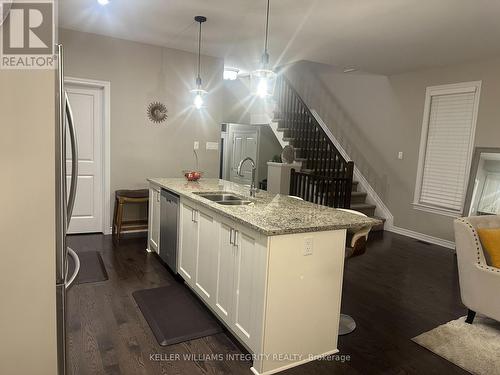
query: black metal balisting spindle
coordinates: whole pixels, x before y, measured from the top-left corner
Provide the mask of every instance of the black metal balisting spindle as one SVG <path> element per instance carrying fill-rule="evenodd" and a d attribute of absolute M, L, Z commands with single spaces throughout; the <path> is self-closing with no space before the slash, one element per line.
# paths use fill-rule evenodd
<path fill-rule="evenodd" d="M 353 170 L 354 165 L 352 161 L 346 161 L 330 140 L 307 106 L 286 78 L 281 74 L 278 79 L 277 90 L 275 96 L 277 103 L 277 111 L 281 120 L 280 127 L 285 128 L 284 134 L 291 139 L 290 143 L 296 148 L 300 149 L 300 157 L 306 159 L 304 167 L 312 172 L 298 171 L 292 170 L 290 190 L 291 194 L 312 202 L 333 207 L 349 208 L 351 201 Z"/>

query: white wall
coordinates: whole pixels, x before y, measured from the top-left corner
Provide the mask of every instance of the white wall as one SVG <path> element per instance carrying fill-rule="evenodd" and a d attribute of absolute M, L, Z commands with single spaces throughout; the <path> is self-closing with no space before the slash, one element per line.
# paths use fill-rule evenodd
<path fill-rule="evenodd" d="M 259 182 L 267 178 L 268 165 L 266 164 L 274 159 L 272 158 L 277 155 L 281 155 L 283 150 L 280 144 L 270 126 L 266 125 L 262 125 L 260 134 L 259 155 L 258 176 Z"/>
<path fill-rule="evenodd" d="M 390 210 L 394 216 L 394 225 L 446 240 L 453 240 L 452 218 L 416 210 L 412 206 L 418 162 L 418 156 L 426 87 L 436 85 L 479 80 L 483 81 L 475 141 L 476 146 L 487 147 L 500 147 L 500 58 L 484 61 L 437 68 L 395 75 L 390 77 L 362 72 L 346 74 L 329 66 L 307 62 L 301 62 L 288 67 L 287 74 L 308 105 L 315 108 Z M 404 151 L 404 160 L 398 160 L 397 155 L 399 151 Z"/>
<path fill-rule="evenodd" d="M 218 177 L 218 152 L 205 150 L 205 141 L 218 142 L 220 138 L 220 125 L 223 121 L 224 103 L 224 92 L 222 84 L 223 60 L 202 55 L 202 77 L 209 94 L 206 101 L 206 109 L 200 112 L 192 107 L 192 97 L 189 91 L 194 88 L 197 63 L 197 56 L 191 53 L 82 32 L 62 29 L 59 37 L 65 48 L 65 72 L 67 76 L 111 81 L 111 193 L 114 198 L 114 190 L 145 188 L 147 177 L 182 177 L 182 170 L 196 167 L 193 152 L 193 140 L 200 141 L 199 157 L 200 167 L 206 177 Z M 168 107 L 168 120 L 160 126 L 147 120 L 146 111 L 149 102 L 159 100 Z"/>
<path fill-rule="evenodd" d="M 269 114 L 270 110 L 266 100 L 253 95 L 250 90 L 250 80 L 249 76 L 244 76 L 232 81 L 224 81 L 225 96 L 224 117 L 226 123 L 250 124 L 251 122 L 252 116 L 264 117 Z"/>

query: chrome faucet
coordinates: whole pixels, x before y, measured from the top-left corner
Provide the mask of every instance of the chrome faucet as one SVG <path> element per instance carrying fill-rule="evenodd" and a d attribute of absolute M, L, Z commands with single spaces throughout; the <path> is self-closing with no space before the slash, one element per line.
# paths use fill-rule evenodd
<path fill-rule="evenodd" d="M 255 197 L 258 190 L 256 187 L 256 180 L 255 182 L 256 176 L 256 165 L 253 159 L 249 157 L 244 158 L 246 159 L 241 160 L 239 164 L 237 169 L 237 173 L 240 177 L 244 177 L 242 173 L 241 175 L 241 170 L 243 165 L 246 161 L 250 161 L 252 166 L 252 179 L 250 187 L 250 195 L 251 197 Z"/>

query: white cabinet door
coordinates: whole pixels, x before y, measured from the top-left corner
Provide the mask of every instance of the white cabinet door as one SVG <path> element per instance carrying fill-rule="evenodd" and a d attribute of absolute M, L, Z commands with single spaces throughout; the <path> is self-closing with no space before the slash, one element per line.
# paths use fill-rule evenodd
<path fill-rule="evenodd" d="M 179 272 L 186 282 L 216 313 L 231 329 L 235 335 L 251 349 L 258 352 L 263 331 L 263 317 L 265 294 L 267 251 L 267 238 L 230 220 L 225 219 L 194 204 L 181 202 L 181 214 L 179 258 Z"/>
<path fill-rule="evenodd" d="M 199 233 L 198 241 L 196 281 L 195 287 L 199 294 L 211 305 L 215 295 L 217 272 L 217 256 L 219 244 L 219 223 L 215 220 L 214 216 L 208 212 L 199 211 L 198 219 Z"/>
<path fill-rule="evenodd" d="M 196 261 L 198 244 L 198 211 L 194 208 L 183 203 L 181 205 L 181 238 L 179 250 L 179 271 L 181 275 L 188 284 L 193 287 L 195 286 Z"/>
<path fill-rule="evenodd" d="M 223 318 L 226 323 L 231 324 L 234 285 L 233 278 L 235 259 L 234 253 L 235 253 L 234 245 L 232 243 L 233 234 L 234 230 L 231 225 L 221 222 L 220 227 L 220 240 L 218 248 L 217 263 L 217 276 L 216 285 L 215 308 L 216 312 Z"/>
<path fill-rule="evenodd" d="M 251 231 L 247 231 L 243 228 L 239 227 L 236 232 L 235 248 L 234 279 L 234 288 L 233 292 L 234 298 L 233 319 L 235 332 L 250 348 L 255 349 L 258 344 L 258 339 L 262 333 L 263 303 L 265 296 L 265 274 L 267 246 L 261 240 L 261 236 Z"/>
<path fill-rule="evenodd" d="M 151 186 L 149 192 L 149 224 L 148 233 L 149 241 L 148 247 L 149 251 L 154 251 L 159 253 L 160 249 L 160 209 L 161 192 L 160 188 L 155 187 Z"/>

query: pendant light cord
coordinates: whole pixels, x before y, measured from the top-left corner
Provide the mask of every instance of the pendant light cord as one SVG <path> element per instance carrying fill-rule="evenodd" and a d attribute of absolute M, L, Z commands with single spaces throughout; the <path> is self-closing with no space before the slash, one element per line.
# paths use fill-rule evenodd
<path fill-rule="evenodd" d="M 201 44 L 202 26 L 202 22 L 199 22 L 199 34 L 198 53 L 198 70 L 197 83 L 199 87 L 201 84 L 201 79 L 200 75 L 201 67 Z"/>
<path fill-rule="evenodd" d="M 267 3 L 266 23 L 265 42 L 265 46 L 264 53 L 267 54 L 268 52 L 268 37 L 269 23 L 270 5 L 270 0 L 268 0 Z"/>

